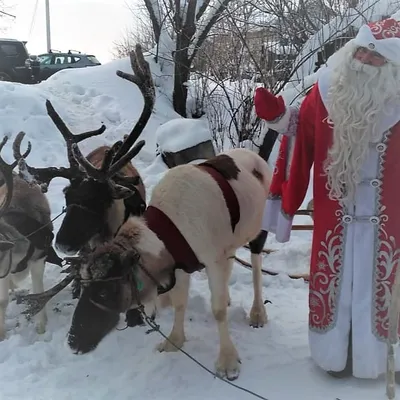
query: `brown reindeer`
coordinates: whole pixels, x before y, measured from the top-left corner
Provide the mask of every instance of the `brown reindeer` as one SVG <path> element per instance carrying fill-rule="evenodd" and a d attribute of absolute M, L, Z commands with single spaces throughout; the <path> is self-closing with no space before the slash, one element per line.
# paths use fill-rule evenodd
<path fill-rule="evenodd" d="M 175 351 L 185 343 L 184 318 L 188 295 L 190 273 L 203 268 L 207 271 L 213 313 L 218 325 L 220 341 L 220 350 L 216 365 L 217 373 L 232 380 L 239 376 L 239 356 L 229 334 L 226 312 L 229 300 L 228 284 L 234 256 L 237 249 L 257 237 L 260 231 L 262 216 L 269 189 L 272 173 L 267 163 L 254 152 L 244 149 L 235 149 L 215 157 L 199 165 L 182 165 L 170 169 L 153 189 L 149 205 L 143 217 L 131 217 L 122 226 L 112 241 L 96 248 L 81 269 L 83 291 L 75 310 L 68 338 L 69 345 L 76 353 L 85 353 L 94 349 L 98 344 L 118 323 L 120 313 L 130 308 L 154 301 L 160 291 L 172 290 L 162 295 L 168 296 L 175 310 L 174 324 L 168 339 L 157 347 L 161 351 Z M 261 255 L 252 251 L 251 258 L 253 270 L 254 298 L 250 316 L 250 326 L 261 327 L 266 323 L 267 317 L 262 295 Z"/>
<path fill-rule="evenodd" d="M 48 100 L 46 104 L 48 114 L 59 130 L 66 142 L 69 164 L 69 168 L 36 168 L 26 165 L 22 165 L 35 179 L 46 187 L 54 177 L 62 177 L 67 179 L 71 182 L 64 190 L 66 206 L 66 213 L 56 237 L 55 244 L 57 249 L 68 255 L 75 254 L 87 246 L 91 248 L 112 238 L 124 221 L 131 215 L 142 215 L 146 207 L 146 197 L 145 188 L 138 172 L 129 160 L 137 155 L 145 143 L 141 141 L 131 148 L 138 138 L 151 115 L 154 104 L 155 92 L 149 68 L 142 69 L 145 61 L 139 45 L 135 54 L 131 54 L 131 63 L 136 76 L 117 71 L 117 75 L 134 83 L 139 87 L 144 98 L 144 107 L 139 119 L 129 135 L 124 135 L 124 141 L 117 142 L 112 147 L 102 146 L 95 149 L 86 157 L 84 162 L 78 162 L 73 152 L 73 146 L 90 137 L 102 134 L 105 129 L 104 124 L 100 129 L 76 135 L 72 134 Z M 19 159 L 19 151 L 15 149 L 15 157 Z"/>
<path fill-rule="evenodd" d="M 30 271 L 33 293 L 40 293 L 44 291 L 43 278 L 46 260 L 51 256 L 55 255 L 52 251 L 51 242 L 53 238 L 53 227 L 50 217 L 50 209 L 48 201 L 38 185 L 32 185 L 28 183 L 13 172 L 16 163 L 9 165 L 0 157 L 0 171 L 3 178 L 0 188 L 0 200 L 3 204 L 0 214 L 0 340 L 5 339 L 5 316 L 9 298 L 9 289 L 15 287 L 26 278 Z M 46 310 L 42 309 L 36 316 L 36 328 L 39 333 L 44 333 L 47 319 Z M 0 144 L 0 151 L 2 150 L 8 139 L 6 136 Z M 28 151 L 21 157 L 25 157 L 30 153 L 31 147 L 29 142 Z M 20 133 L 16 140 L 22 138 Z"/>

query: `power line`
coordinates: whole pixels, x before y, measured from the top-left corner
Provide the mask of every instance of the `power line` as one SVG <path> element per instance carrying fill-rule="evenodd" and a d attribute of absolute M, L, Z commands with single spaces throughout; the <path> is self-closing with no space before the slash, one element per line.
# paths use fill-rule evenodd
<path fill-rule="evenodd" d="M 38 0 L 36 0 L 34 9 L 32 18 L 30 28 L 28 37 L 30 38 L 35 22 L 37 11 L 38 4 Z"/>
<path fill-rule="evenodd" d="M 0 14 L 1 14 L 14 18 L 16 18 L 16 16 L 8 13 L 4 11 L 0 10 Z"/>

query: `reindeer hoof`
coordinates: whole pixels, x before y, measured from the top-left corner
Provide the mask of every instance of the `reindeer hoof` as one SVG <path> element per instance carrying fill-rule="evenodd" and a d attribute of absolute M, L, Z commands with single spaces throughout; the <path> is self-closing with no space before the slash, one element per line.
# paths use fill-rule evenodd
<path fill-rule="evenodd" d="M 46 314 L 40 315 L 41 314 L 37 315 L 37 320 L 35 324 L 35 328 L 37 333 L 40 334 L 44 334 L 46 331 L 47 320 L 47 316 Z"/>
<path fill-rule="evenodd" d="M 250 320 L 249 325 L 255 328 L 263 327 L 267 322 L 267 314 L 264 305 L 263 305 L 259 307 L 253 306 L 250 313 Z"/>
<path fill-rule="evenodd" d="M 219 357 L 216 363 L 216 375 L 222 378 L 225 378 L 230 381 L 236 380 L 240 374 L 240 360 L 236 350 L 229 352 L 222 352 Z"/>
<path fill-rule="evenodd" d="M 182 336 L 172 335 L 167 339 L 169 339 L 162 342 L 156 347 L 159 352 L 176 352 L 181 348 L 182 348 L 184 343 L 186 340 L 185 336 Z"/>
<path fill-rule="evenodd" d="M 44 323 L 38 323 L 35 328 L 36 332 L 41 335 L 42 333 L 43 335 L 46 331 L 46 324 Z"/>

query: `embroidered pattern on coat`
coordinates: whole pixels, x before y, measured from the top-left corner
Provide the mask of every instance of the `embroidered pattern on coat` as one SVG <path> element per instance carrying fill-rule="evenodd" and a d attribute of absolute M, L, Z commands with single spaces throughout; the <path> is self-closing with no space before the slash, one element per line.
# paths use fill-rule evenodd
<path fill-rule="evenodd" d="M 386 341 L 389 325 L 389 309 L 391 297 L 391 288 L 394 281 L 394 269 L 400 260 L 400 249 L 396 242 L 395 238 L 387 233 L 385 229 L 385 223 L 389 221 L 389 216 L 385 213 L 386 207 L 382 203 L 382 187 L 377 188 L 376 205 L 377 213 L 379 217 L 379 222 L 376 227 L 375 242 L 375 254 L 373 287 L 372 326 L 374 336 L 381 341 Z M 383 180 L 386 151 L 384 150 L 379 153 L 378 179 Z M 384 133 L 382 144 L 386 145 L 389 139 L 390 131 Z M 386 149 L 385 145 L 382 149 Z"/>
<path fill-rule="evenodd" d="M 331 329 L 335 326 L 337 317 L 337 307 L 340 291 L 343 272 L 342 264 L 344 257 L 344 245 L 346 241 L 347 225 L 343 223 L 343 219 L 344 213 L 343 209 L 339 209 L 335 212 L 338 222 L 334 228 L 335 229 L 326 231 L 325 239 L 320 242 L 318 254 L 317 267 L 310 282 L 309 301 L 310 312 L 309 325 L 310 330 L 316 332 L 325 332 Z"/>

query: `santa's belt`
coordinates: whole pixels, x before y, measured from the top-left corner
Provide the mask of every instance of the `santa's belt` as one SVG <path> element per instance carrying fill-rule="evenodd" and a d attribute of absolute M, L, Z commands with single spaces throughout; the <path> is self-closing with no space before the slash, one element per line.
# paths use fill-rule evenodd
<path fill-rule="evenodd" d="M 342 222 L 346 224 L 349 224 L 353 222 L 369 222 L 375 225 L 376 223 L 377 225 L 380 221 L 380 218 L 377 216 L 360 216 L 344 215 L 342 218 Z"/>

